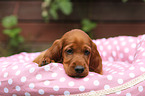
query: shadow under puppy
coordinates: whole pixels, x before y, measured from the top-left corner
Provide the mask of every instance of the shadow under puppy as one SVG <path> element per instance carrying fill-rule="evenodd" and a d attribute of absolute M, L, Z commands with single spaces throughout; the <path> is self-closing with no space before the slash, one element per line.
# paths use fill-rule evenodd
<path fill-rule="evenodd" d="M 44 51 L 32 62 L 38 63 L 39 67 L 43 66 L 44 65 L 48 64 L 52 62 L 56 62 L 63 63 L 64 68 L 67 75 L 74 77 L 83 77 L 88 75 L 89 71 L 92 71 L 97 73 L 102 74 L 102 60 L 100 55 L 97 49 L 96 44 L 92 42 L 91 38 L 83 31 L 78 29 L 74 29 L 66 33 L 58 40 L 54 41 L 54 42 L 50 48 L 45 51 Z"/>

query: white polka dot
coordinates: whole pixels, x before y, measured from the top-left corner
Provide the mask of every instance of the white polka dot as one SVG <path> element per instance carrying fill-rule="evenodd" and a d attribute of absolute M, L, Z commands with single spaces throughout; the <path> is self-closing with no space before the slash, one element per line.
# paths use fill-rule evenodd
<path fill-rule="evenodd" d="M 14 96 L 18 96 L 15 94 L 11 95 Z"/>
<path fill-rule="evenodd" d="M 33 89 L 35 87 L 34 83 L 30 83 L 29 86 L 29 88 Z"/>
<path fill-rule="evenodd" d="M 71 81 L 67 84 L 72 87 L 72 85 L 73 87 L 75 83 L 72 81 Z"/>
<path fill-rule="evenodd" d="M 3 67 L 7 67 L 9 63 L 10 62 L 5 61 L 1 64 L 4 64 Z"/>
<path fill-rule="evenodd" d="M 92 83 L 96 86 L 97 86 L 101 83 L 97 80 L 96 80 Z"/>
<path fill-rule="evenodd" d="M 103 50 L 103 46 L 99 46 L 99 49 L 102 50 Z"/>
<path fill-rule="evenodd" d="M 136 44 L 134 42 L 131 46 L 132 48 L 136 48 Z"/>
<path fill-rule="evenodd" d="M 16 91 L 20 91 L 21 90 L 20 86 L 17 86 L 15 87 Z"/>
<path fill-rule="evenodd" d="M 103 65 L 107 65 L 109 63 L 107 62 L 102 61 L 102 62 Z"/>
<path fill-rule="evenodd" d="M 129 60 L 132 61 L 134 60 L 134 56 L 129 56 Z"/>
<path fill-rule="evenodd" d="M 106 71 L 110 71 L 112 69 L 108 68 L 107 67 Z"/>
<path fill-rule="evenodd" d="M 54 86 L 53 89 L 55 91 L 59 91 L 59 86 Z"/>
<path fill-rule="evenodd" d="M 124 46 L 126 45 L 126 42 L 122 42 L 121 45 Z"/>
<path fill-rule="evenodd" d="M 144 48 L 142 47 L 138 47 L 140 48 L 136 49 L 140 51 L 144 53 L 142 54 L 145 54 L 145 52 L 143 52 L 144 50 Z"/>
<path fill-rule="evenodd" d="M 12 78 L 11 80 L 10 78 L 8 81 L 8 85 L 9 83 L 11 85 L 13 82 Z"/>
<path fill-rule="evenodd" d="M 109 57 L 108 59 L 111 63 L 112 61 L 113 63 L 114 59 L 113 57 Z"/>
<path fill-rule="evenodd" d="M 82 80 L 86 81 L 89 81 L 89 78 L 85 78 Z"/>
<path fill-rule="evenodd" d="M 49 82 L 48 80 L 44 82 L 44 86 L 45 84 L 46 86 L 50 84 L 50 80 Z"/>
<path fill-rule="evenodd" d="M 98 41 L 94 42 L 98 45 L 100 44 L 100 41 Z"/>
<path fill-rule="evenodd" d="M 48 65 L 47 64 L 44 68 L 45 71 L 49 71 L 50 70 L 50 66 Z"/>
<path fill-rule="evenodd" d="M 93 90 L 89 91 L 94 93 L 96 91 Z"/>
<path fill-rule="evenodd" d="M 62 68 L 59 68 L 61 71 L 65 69 Z"/>
<path fill-rule="evenodd" d="M 102 54 L 104 57 L 108 54 L 104 51 Z"/>
<path fill-rule="evenodd" d="M 116 48 L 118 52 L 120 49 L 120 47 L 118 46 Z"/>
<path fill-rule="evenodd" d="M 115 93 L 119 95 L 120 93 L 121 95 L 121 91 L 119 91 Z"/>
<path fill-rule="evenodd" d="M 140 67 L 140 70 L 143 72 L 145 72 L 145 68 L 144 67 Z"/>
<path fill-rule="evenodd" d="M 116 56 L 116 52 L 114 51 L 112 51 L 112 54 L 115 58 Z"/>
<path fill-rule="evenodd" d="M 119 37 L 121 38 L 118 40 L 122 41 L 126 39 L 124 37 Z"/>
<path fill-rule="evenodd" d="M 110 44 L 107 48 L 109 49 L 107 50 L 111 50 L 112 48 Z"/>
<path fill-rule="evenodd" d="M 23 58 L 27 61 L 31 60 L 28 58 L 30 57 L 28 57 Z"/>
<path fill-rule="evenodd" d="M 129 68 L 129 70 L 134 70 L 136 68 L 132 66 L 132 67 Z"/>
<path fill-rule="evenodd" d="M 27 66 L 25 67 L 29 66 L 29 63 L 24 62 L 23 65 Z M 30 66 L 31 66 L 31 65 L 30 64 Z"/>
<path fill-rule="evenodd" d="M 22 72 L 19 70 L 14 74 L 17 76 Z"/>
<path fill-rule="evenodd" d="M 7 93 L 9 92 L 9 89 L 8 88 L 4 88 L 4 92 Z"/>
<path fill-rule="evenodd" d="M 0 82 L 0 87 L 1 85 L 1 80 Z"/>
<path fill-rule="evenodd" d="M 27 79 L 24 75 L 22 78 L 21 76 L 21 82 L 26 82 L 26 78 Z"/>
<path fill-rule="evenodd" d="M 57 67 L 58 65 L 58 63 L 53 63 L 51 64 Z"/>
<path fill-rule="evenodd" d="M 110 88 L 110 86 L 109 85 L 105 85 L 104 88 L 105 90 Z"/>
<path fill-rule="evenodd" d="M 131 93 L 127 93 L 126 96 L 131 96 Z"/>
<path fill-rule="evenodd" d="M 134 40 L 133 39 L 129 39 L 129 42 L 133 42 Z"/>
<path fill-rule="evenodd" d="M 145 52 L 141 54 L 143 55 L 141 56 L 145 56 Z"/>
<path fill-rule="evenodd" d="M 25 92 L 25 96 L 31 96 L 31 94 L 27 92 Z"/>
<path fill-rule="evenodd" d="M 107 78 L 108 80 L 112 80 L 113 77 L 110 75 L 108 75 Z"/>
<path fill-rule="evenodd" d="M 119 43 L 116 41 L 114 41 L 113 44 L 115 44 L 115 45 Z"/>
<path fill-rule="evenodd" d="M 62 82 L 64 82 L 66 79 L 63 77 L 61 77 L 59 81 Z"/>
<path fill-rule="evenodd" d="M 140 47 L 136 49 L 139 51 L 143 51 L 145 49 L 141 47 Z"/>
<path fill-rule="evenodd" d="M 20 59 L 24 58 L 21 54 L 18 58 Z"/>
<path fill-rule="evenodd" d="M 129 76 L 132 78 L 136 77 L 135 76 L 135 74 L 133 73 L 129 73 Z"/>
<path fill-rule="evenodd" d="M 139 86 L 138 89 L 139 92 L 142 92 L 144 90 L 143 87 L 144 86 Z"/>
<path fill-rule="evenodd" d="M 64 95 L 70 95 L 70 92 L 68 91 L 64 91 Z"/>
<path fill-rule="evenodd" d="M 19 67 L 16 65 L 11 68 L 14 70 L 15 70 Z"/>
<path fill-rule="evenodd" d="M 29 73 L 33 73 L 35 70 L 35 68 L 33 67 L 29 69 Z"/>
<path fill-rule="evenodd" d="M 85 92 L 85 87 L 84 86 L 80 86 L 79 89 L 79 91 L 83 92 L 84 90 Z"/>
<path fill-rule="evenodd" d="M 124 73 L 120 72 L 119 75 L 124 75 Z"/>
<path fill-rule="evenodd" d="M 118 71 L 114 71 L 113 73 L 112 71 L 112 74 L 116 74 L 117 72 Z"/>
<path fill-rule="evenodd" d="M 140 62 L 142 60 L 138 59 L 137 58 L 136 62 Z"/>
<path fill-rule="evenodd" d="M 4 68 L 3 67 L 2 72 L 6 70 L 6 68 Z"/>
<path fill-rule="evenodd" d="M 8 72 L 7 72 L 5 73 L 4 74 L 4 78 L 8 77 Z"/>
<path fill-rule="evenodd" d="M 137 64 L 142 65 L 144 64 L 144 62 L 140 62 Z"/>
<path fill-rule="evenodd" d="M 43 89 L 39 89 L 38 93 L 41 95 L 45 94 L 44 93 L 44 90 Z"/>
<path fill-rule="evenodd" d="M 123 79 L 118 79 L 118 84 L 123 84 Z"/>
<path fill-rule="evenodd" d="M 119 56 L 120 58 L 124 58 L 124 54 L 122 53 L 120 53 Z"/>
<path fill-rule="evenodd" d="M 124 51 L 125 53 L 129 53 L 129 48 L 125 48 Z"/>
<path fill-rule="evenodd" d="M 137 47 L 138 49 L 141 45 L 142 44 L 137 44 Z M 137 42 L 139 43 L 141 41 L 138 40 Z"/>
<path fill-rule="evenodd" d="M 23 60 L 19 60 L 20 63 L 25 63 L 25 61 Z"/>
<path fill-rule="evenodd" d="M 42 76 L 41 74 L 37 74 L 36 77 L 37 80 L 39 80 L 43 77 Z"/>
<path fill-rule="evenodd" d="M 55 77 L 59 74 L 56 73 L 52 73 L 52 77 Z"/>
<path fill-rule="evenodd" d="M 27 65 L 26 68 L 28 68 L 32 66 L 33 65 Z"/>

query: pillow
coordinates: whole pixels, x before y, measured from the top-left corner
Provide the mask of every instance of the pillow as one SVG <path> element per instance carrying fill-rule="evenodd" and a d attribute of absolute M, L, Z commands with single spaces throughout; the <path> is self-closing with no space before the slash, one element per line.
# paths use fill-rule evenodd
<path fill-rule="evenodd" d="M 63 68 L 63 64 L 59 63 L 51 63 L 47 65 L 39 68 L 37 64 L 32 62 L 40 53 L 41 52 L 35 53 L 25 53 L 25 52 L 11 56 L 7 57 L 1 57 L 0 60 L 0 95 L 9 96 L 35 96 L 40 95 L 47 96 L 68 95 L 72 94 L 83 95 L 89 96 L 87 95 L 107 95 L 114 96 L 118 95 L 127 96 L 133 96 L 131 95 L 138 96 L 143 96 L 143 93 L 145 93 L 145 82 L 143 82 L 145 79 L 145 49 L 145 35 L 144 35 L 136 37 L 126 36 L 113 37 L 115 38 L 93 40 L 94 43 L 96 43 L 98 49 L 101 55 L 103 62 L 103 75 L 98 74 L 93 72 L 89 72 L 89 75 L 83 78 L 73 78 L 68 76 L 65 72 Z"/>

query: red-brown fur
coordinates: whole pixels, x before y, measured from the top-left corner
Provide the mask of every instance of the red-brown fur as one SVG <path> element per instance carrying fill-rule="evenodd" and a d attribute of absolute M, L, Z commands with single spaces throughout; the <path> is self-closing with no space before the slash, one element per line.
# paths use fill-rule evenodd
<path fill-rule="evenodd" d="M 74 29 L 64 34 L 60 39 L 55 41 L 51 47 L 47 50 L 42 52 L 34 61 L 36 64 L 37 62 L 39 66 L 42 66 L 48 64 L 52 62 L 58 62 L 63 63 L 64 68 L 67 75 L 77 77 L 83 77 L 88 75 L 89 71 L 92 71 L 97 73 L 102 74 L 102 60 L 100 56 L 96 46 L 92 41 L 90 37 L 84 32 L 83 31 L 78 29 Z M 84 71 L 81 73 L 77 73 L 75 70 L 76 65 L 77 66 L 82 66 L 84 67 Z M 69 51 L 71 52 L 72 49 L 73 51 L 70 55 Z"/>

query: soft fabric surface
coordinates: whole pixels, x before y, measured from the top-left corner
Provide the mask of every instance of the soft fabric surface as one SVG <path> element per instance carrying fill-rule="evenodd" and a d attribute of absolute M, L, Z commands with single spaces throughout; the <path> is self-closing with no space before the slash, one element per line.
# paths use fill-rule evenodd
<path fill-rule="evenodd" d="M 5 96 L 37 96 L 41 95 L 46 96 L 63 95 L 76 94 L 88 92 L 92 92 L 100 90 L 104 90 L 118 86 L 128 82 L 133 79 L 145 73 L 145 35 L 144 35 L 136 37 L 124 36 L 106 39 L 93 40 L 97 45 L 99 51 L 103 60 L 103 70 L 104 74 L 102 75 L 92 72 L 90 72 L 88 76 L 83 78 L 73 78 L 68 76 L 65 72 L 63 68 L 63 65 L 59 63 L 52 63 L 48 65 L 39 68 L 37 64 L 32 62 L 40 53 L 22 53 L 18 54 L 8 57 L 1 57 L 0 60 L 0 95 Z M 140 83 L 127 89 L 110 94 L 109 96 L 115 96 L 119 95 L 124 96 L 143 96 L 145 92 L 145 81 L 144 81 Z"/>

